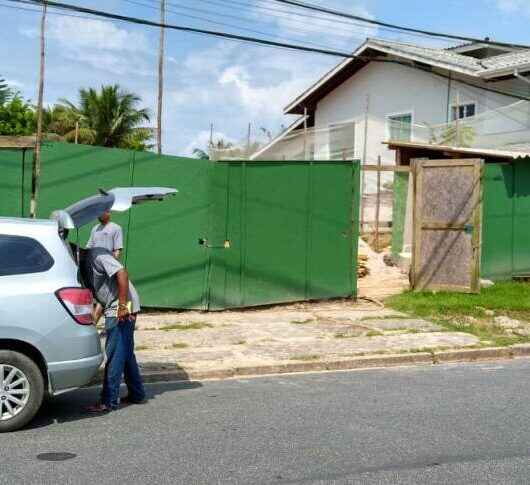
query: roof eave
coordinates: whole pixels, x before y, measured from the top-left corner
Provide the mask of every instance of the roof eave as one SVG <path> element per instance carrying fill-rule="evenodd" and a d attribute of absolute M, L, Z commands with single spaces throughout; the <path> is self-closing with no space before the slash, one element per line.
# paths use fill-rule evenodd
<path fill-rule="evenodd" d="M 391 55 L 418 62 L 442 69 L 468 76 L 479 77 L 479 73 L 470 69 L 466 69 L 460 68 L 451 64 L 436 62 L 424 57 L 396 52 L 395 50 L 386 48 L 368 38 L 352 55 L 358 56 L 368 49 L 373 49 L 388 55 Z M 301 114 L 297 109 L 304 104 L 301 104 L 350 64 L 356 60 L 355 58 L 348 58 L 336 66 L 288 105 L 284 109 L 284 114 Z"/>
<path fill-rule="evenodd" d="M 480 77 L 487 80 L 494 79 L 500 77 L 508 76 L 513 75 L 515 71 L 522 72 L 526 72 L 530 71 L 530 62 L 515 66 L 506 67 L 498 69 L 492 70 L 488 70 L 482 73 L 481 73 Z"/>

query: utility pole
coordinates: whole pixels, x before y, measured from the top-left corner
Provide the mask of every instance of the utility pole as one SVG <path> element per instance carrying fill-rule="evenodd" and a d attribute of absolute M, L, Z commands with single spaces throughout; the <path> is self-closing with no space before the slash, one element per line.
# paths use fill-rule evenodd
<path fill-rule="evenodd" d="M 32 171 L 32 189 L 30 205 L 30 217 L 36 219 L 40 187 L 41 157 L 42 132 L 43 112 L 44 75 L 45 73 L 45 33 L 47 9 L 47 4 L 46 0 L 43 4 L 40 29 L 40 69 L 38 90 L 37 113 L 37 127 L 36 140 Z"/>
<path fill-rule="evenodd" d="M 162 155 L 162 128 L 163 94 L 164 63 L 165 33 L 165 27 L 160 27 L 159 52 L 158 79 L 158 95 L 157 118 L 157 151 L 158 155 Z M 161 0 L 160 11 L 160 23 L 165 25 L 165 16 L 166 4 L 165 0 Z"/>

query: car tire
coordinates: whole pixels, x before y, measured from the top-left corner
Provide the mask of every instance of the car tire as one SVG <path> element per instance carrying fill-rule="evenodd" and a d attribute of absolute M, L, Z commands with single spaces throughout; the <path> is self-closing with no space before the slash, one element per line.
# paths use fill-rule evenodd
<path fill-rule="evenodd" d="M 44 379 L 41 371 L 35 362 L 25 355 L 18 352 L 6 350 L 0 350 L 0 392 L 0 433 L 18 430 L 30 422 L 39 410 L 43 401 L 45 386 Z M 8 384 L 11 382 L 16 384 L 17 380 L 22 382 L 11 389 Z M 12 396 L 24 405 L 18 404 L 9 398 L 8 393 Z M 10 372 L 16 377 L 7 382 Z M 8 411 L 8 405 L 12 410 Z"/>

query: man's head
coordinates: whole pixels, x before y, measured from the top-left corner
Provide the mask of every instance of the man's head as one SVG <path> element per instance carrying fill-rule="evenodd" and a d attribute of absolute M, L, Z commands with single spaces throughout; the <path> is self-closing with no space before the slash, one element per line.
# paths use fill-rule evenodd
<path fill-rule="evenodd" d="M 111 217 L 111 212 L 107 210 L 102 215 L 98 217 L 99 221 L 104 225 L 108 223 L 110 221 Z"/>

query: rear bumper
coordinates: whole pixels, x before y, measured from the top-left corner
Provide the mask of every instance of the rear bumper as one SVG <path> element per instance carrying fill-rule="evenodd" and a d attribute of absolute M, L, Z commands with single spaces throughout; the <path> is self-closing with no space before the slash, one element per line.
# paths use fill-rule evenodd
<path fill-rule="evenodd" d="M 103 361 L 103 353 L 96 354 L 98 355 L 76 360 L 50 363 L 48 363 L 48 370 L 50 389 L 52 394 L 57 394 L 62 392 L 80 387 L 89 383 L 96 374 Z"/>

